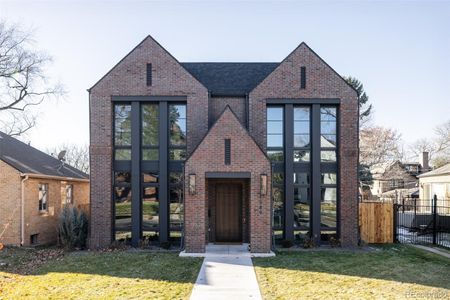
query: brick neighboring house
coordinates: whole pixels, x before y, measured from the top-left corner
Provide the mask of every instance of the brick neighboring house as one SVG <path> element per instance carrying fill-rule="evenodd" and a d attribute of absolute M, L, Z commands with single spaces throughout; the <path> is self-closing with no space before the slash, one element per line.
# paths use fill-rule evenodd
<path fill-rule="evenodd" d="M 60 211 L 64 204 L 71 203 L 87 210 L 89 202 L 89 182 L 88 175 L 68 165 L 63 165 L 61 161 L 1 132 L 0 133 L 0 242 L 7 245 L 24 246 L 50 244 L 57 242 L 57 224 Z"/>
<path fill-rule="evenodd" d="M 89 90 L 90 118 L 91 204 L 90 247 L 108 247 L 113 240 L 130 241 L 133 246 L 139 245 L 142 239 L 173 241 L 182 237 L 186 252 L 204 252 L 206 243 L 250 243 L 252 252 L 270 252 L 273 240 L 313 238 L 317 244 L 328 242 L 331 237 L 340 239 L 344 246 L 356 245 L 358 241 L 358 182 L 357 178 L 358 144 L 358 109 L 357 94 L 338 74 L 303 42 L 280 63 L 180 63 L 149 35 Z"/>

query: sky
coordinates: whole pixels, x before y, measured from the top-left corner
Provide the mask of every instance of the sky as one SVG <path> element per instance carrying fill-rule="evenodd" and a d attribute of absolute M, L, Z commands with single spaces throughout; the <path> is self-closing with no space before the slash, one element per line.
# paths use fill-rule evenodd
<path fill-rule="evenodd" d="M 373 124 L 397 129 L 406 144 L 432 135 L 434 127 L 450 119 L 450 1 L 220 1 L 168 1 L 160 2 L 138 1 L 20 1 L 0 1 L 0 19 L 33 31 L 37 48 L 45 51 L 53 57 L 53 64 L 48 69 L 48 75 L 63 84 L 67 93 L 62 100 L 46 102 L 40 106 L 38 124 L 23 139 L 39 149 L 47 149 L 64 143 L 89 144 L 89 132 L 88 89 L 144 38 L 150 34 L 181 62 L 221 61 L 226 62 L 280 62 L 303 40 L 342 76 L 352 76 L 361 80 L 374 108 Z"/>

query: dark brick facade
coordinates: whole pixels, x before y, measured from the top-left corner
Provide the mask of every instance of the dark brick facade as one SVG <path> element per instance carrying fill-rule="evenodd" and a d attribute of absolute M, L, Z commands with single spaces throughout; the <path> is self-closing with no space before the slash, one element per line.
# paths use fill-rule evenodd
<path fill-rule="evenodd" d="M 149 36 L 122 60 L 90 90 L 90 117 L 91 211 L 90 244 L 91 248 L 106 247 L 113 241 L 112 170 L 112 109 L 111 96 L 187 96 L 187 147 L 190 158 L 186 161 L 185 174 L 196 173 L 196 195 L 191 195 L 185 190 L 185 245 L 188 252 L 203 252 L 207 241 L 208 183 L 204 172 L 251 172 L 249 191 L 249 210 L 248 233 L 253 252 L 269 252 L 271 240 L 271 209 L 270 190 L 266 196 L 260 196 L 260 174 L 268 174 L 270 183 L 270 164 L 261 149 L 266 149 L 266 98 L 340 98 L 339 149 L 340 161 L 339 218 L 340 234 L 343 245 L 356 245 L 358 240 L 357 181 L 358 141 L 358 105 L 355 91 L 304 43 L 291 53 L 276 69 L 245 97 L 209 97 L 207 88 L 182 67 L 179 62 Z M 224 138 L 230 138 L 232 147 L 232 164 L 224 165 L 223 142 Z M 300 66 L 305 66 L 307 71 L 306 89 L 300 89 Z M 153 74 L 151 87 L 146 85 L 146 65 L 152 63 Z M 208 126 L 217 120 L 215 124 L 208 132 Z M 229 108 L 217 119 L 228 104 Z M 248 121 L 248 131 L 243 127 Z"/>
<path fill-rule="evenodd" d="M 339 108 L 340 121 L 338 125 L 340 134 L 339 139 L 340 170 L 339 175 L 340 181 L 339 200 L 340 198 L 339 210 L 340 238 L 343 245 L 356 245 L 358 241 L 358 180 L 357 176 L 358 152 L 358 105 L 356 92 L 332 69 L 304 43 L 292 52 L 277 68 L 249 94 L 249 129 L 250 133 L 259 145 L 264 148 L 266 144 L 266 98 L 280 98 L 284 99 L 297 98 L 337 98 L 341 100 Z M 306 66 L 307 77 L 305 90 L 300 88 L 300 66 Z"/>
<path fill-rule="evenodd" d="M 208 121 L 206 117 L 208 113 L 208 90 L 183 68 L 176 59 L 172 56 L 154 40 L 148 37 L 112 69 L 109 73 L 90 89 L 90 129 L 91 197 L 91 217 L 92 221 L 90 235 L 90 245 L 94 248 L 109 246 L 112 240 L 112 110 L 111 95 L 126 95 L 187 96 L 187 109 L 188 151 L 192 151 L 208 131 Z M 151 62 L 153 70 L 152 86 L 146 86 L 146 64 Z"/>
<path fill-rule="evenodd" d="M 186 163 L 185 167 L 186 183 L 188 187 L 188 174 L 196 174 L 196 192 L 193 196 L 186 192 L 185 201 L 185 224 L 186 252 L 204 252 L 206 242 L 207 214 L 198 214 L 207 211 L 208 180 L 204 177 L 206 172 L 251 172 L 250 180 L 249 211 L 250 242 L 252 252 L 269 252 L 271 243 L 271 215 L 270 184 L 266 195 L 260 196 L 260 174 L 267 174 L 270 183 L 270 163 L 264 154 L 228 107 L 210 130 L 205 138 Z M 225 165 L 224 159 L 224 139 L 231 139 L 231 165 Z"/>

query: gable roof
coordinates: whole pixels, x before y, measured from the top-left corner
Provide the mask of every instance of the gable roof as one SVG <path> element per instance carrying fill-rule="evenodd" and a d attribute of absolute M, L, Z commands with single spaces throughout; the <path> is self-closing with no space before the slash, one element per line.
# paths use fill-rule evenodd
<path fill-rule="evenodd" d="M 429 172 L 422 174 L 418 176 L 419 178 L 435 176 L 438 176 L 450 174 L 450 163 L 441 167 Z"/>
<path fill-rule="evenodd" d="M 224 62 L 201 62 L 199 63 L 181 63 L 182 66 L 207 88 L 212 95 L 229 96 L 242 96 L 248 94 L 252 90 L 277 67 L 280 63 L 252 63 L 232 62 L 228 63 Z"/>
<path fill-rule="evenodd" d="M 61 177 L 83 179 L 87 179 L 90 177 L 83 172 L 66 164 L 61 167 L 61 161 L 53 157 L 10 136 L 0 131 L 0 159 L 22 173 L 28 173 L 40 175 L 56 176 Z"/>

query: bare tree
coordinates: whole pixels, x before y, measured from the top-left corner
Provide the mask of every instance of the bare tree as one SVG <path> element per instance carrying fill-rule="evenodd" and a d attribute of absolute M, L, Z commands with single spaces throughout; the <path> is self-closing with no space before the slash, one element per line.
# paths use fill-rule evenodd
<path fill-rule="evenodd" d="M 392 162 L 396 160 L 402 160 L 404 156 L 404 153 L 401 140 L 401 135 L 396 130 L 379 126 L 369 127 L 360 130 L 360 164 L 368 167 L 369 168 L 382 164 Z"/>
<path fill-rule="evenodd" d="M 434 167 L 439 167 L 445 164 L 450 163 L 450 120 L 438 126 L 434 130 L 434 137 L 428 138 L 423 138 L 418 140 L 411 145 L 410 145 L 409 149 L 412 157 L 416 158 L 423 152 L 428 152 L 431 163 Z"/>
<path fill-rule="evenodd" d="M 64 144 L 46 150 L 47 153 L 55 157 L 62 151 L 66 151 L 65 159 L 64 162 L 88 174 L 90 170 L 89 161 L 89 149 L 88 145 Z"/>
<path fill-rule="evenodd" d="M 45 75 L 47 65 L 51 62 L 51 58 L 46 54 L 35 49 L 35 46 L 30 33 L 23 32 L 16 25 L 9 25 L 5 22 L 0 20 L 0 130 L 12 136 L 18 136 L 24 133 L 33 127 L 36 123 L 36 114 L 33 114 L 31 108 L 40 104 L 51 96 L 58 96 L 63 94 L 63 88 L 58 84 L 51 84 Z"/>

